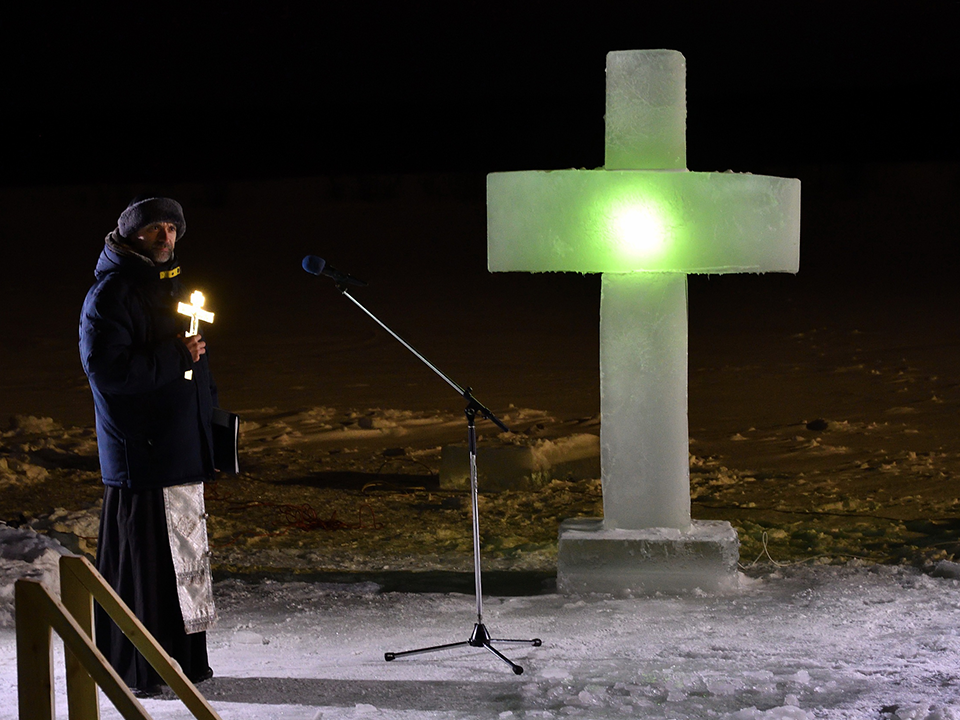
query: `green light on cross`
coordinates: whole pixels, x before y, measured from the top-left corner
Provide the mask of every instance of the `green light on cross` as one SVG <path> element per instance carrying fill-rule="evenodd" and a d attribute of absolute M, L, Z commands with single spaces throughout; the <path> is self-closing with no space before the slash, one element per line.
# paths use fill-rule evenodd
<path fill-rule="evenodd" d="M 799 181 L 742 173 L 712 173 L 652 171 L 561 170 L 495 173 L 488 176 L 488 265 L 492 271 L 633 273 L 639 271 L 658 272 L 707 273 L 797 271 L 799 255 Z"/>
<path fill-rule="evenodd" d="M 610 234 L 616 261 L 624 262 L 631 266 L 636 263 L 644 263 L 661 257 L 671 245 L 672 235 L 666 216 L 657 203 L 648 199 L 628 199 L 613 203 L 609 214 Z"/>

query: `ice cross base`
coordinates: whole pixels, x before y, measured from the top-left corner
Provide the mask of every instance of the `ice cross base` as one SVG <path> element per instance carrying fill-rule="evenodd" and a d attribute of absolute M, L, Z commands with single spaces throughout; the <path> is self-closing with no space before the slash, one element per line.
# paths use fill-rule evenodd
<path fill-rule="evenodd" d="M 488 268 L 493 271 L 602 273 L 601 326 L 601 472 L 604 519 L 567 521 L 560 530 L 558 586 L 567 592 L 651 592 L 698 588 L 718 590 L 736 583 L 737 539 L 729 523 L 692 522 L 690 510 L 687 398 L 687 273 L 798 272 L 800 181 L 748 174 L 688 172 L 685 151 L 685 59 L 673 50 L 612 52 L 607 57 L 606 158 L 603 169 L 492 173 L 487 178 Z"/>
<path fill-rule="evenodd" d="M 576 518 L 563 521 L 560 527 L 560 543 L 558 555 L 558 592 L 565 594 L 606 593 L 617 595 L 651 594 L 656 592 L 679 593 L 696 590 L 707 592 L 724 592 L 738 588 L 739 539 L 734 528 L 726 521 L 693 521 L 685 532 L 674 528 L 651 528 L 635 530 L 605 528 L 600 518 Z"/>

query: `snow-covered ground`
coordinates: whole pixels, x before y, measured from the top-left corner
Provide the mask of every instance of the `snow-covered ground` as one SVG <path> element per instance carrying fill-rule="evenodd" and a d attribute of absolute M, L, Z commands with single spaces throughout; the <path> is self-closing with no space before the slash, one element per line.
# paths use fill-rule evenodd
<path fill-rule="evenodd" d="M 748 565 L 767 547 L 774 560 L 818 558 L 806 565 L 749 567 L 736 595 L 637 598 L 561 597 L 548 588 L 515 596 L 489 572 L 484 620 L 495 637 L 542 637 L 543 647 L 502 648 L 527 669 L 521 677 L 484 650 L 466 648 L 384 662 L 383 653 L 467 639 L 476 618 L 472 595 L 413 593 L 413 569 L 464 573 L 472 560 L 467 507 L 438 482 L 444 446 L 464 441 L 459 397 L 325 283 L 301 271 L 300 258 L 313 251 L 371 283 L 362 294 L 366 305 L 534 444 L 598 432 L 598 277 L 486 273 L 482 180 L 421 177 L 402 178 L 391 193 L 345 192 L 336 178 L 172 188 L 191 218 L 182 258 L 191 283 L 208 291 L 218 322 L 208 330 L 222 402 L 244 418 L 243 476 L 210 491 L 215 559 L 222 567 L 281 577 L 306 568 L 363 578 L 354 584 L 219 581 L 216 588 L 222 620 L 209 636 L 215 678 L 201 687 L 224 718 L 872 718 L 960 719 L 960 579 L 933 576 L 934 567 L 960 559 L 956 418 L 960 400 L 957 283 L 930 272 L 956 264 L 923 248 L 943 248 L 953 222 L 953 165 L 878 169 L 857 180 L 819 167 L 783 172 L 805 182 L 803 269 L 798 276 L 690 277 L 690 373 L 691 494 L 695 518 L 733 521 Z M 21 282 L 0 284 L 5 343 L 0 344 L 0 420 L 17 416 L 0 434 L 0 519 L 16 530 L 0 546 L 0 718 L 17 718 L 15 646 L 11 602 L 15 577 L 55 578 L 56 540 L 91 553 L 101 492 L 89 391 L 76 355 L 76 318 L 103 235 L 135 190 L 105 187 L 7 189 L 2 195 L 9 258 Z M 559 479 L 541 489 L 480 495 L 487 567 L 516 576 L 527 592 L 553 563 L 558 519 L 599 512 L 599 481 L 591 475 Z M 341 519 L 337 532 L 295 525 L 278 516 L 277 506 L 309 503 L 321 520 Z M 176 699 L 144 701 L 155 718 L 188 718 Z M 63 234 L 64 218 L 90 230 L 85 240 Z M 58 715 L 66 717 L 62 663 L 58 657 Z M 503 440 L 481 426 L 481 450 Z M 118 717 L 105 700 L 103 718 Z"/>
<path fill-rule="evenodd" d="M 566 597 L 551 593 L 483 598 L 484 621 L 493 637 L 543 639 L 542 647 L 501 644 L 499 648 L 526 669 L 520 677 L 487 650 L 466 647 L 384 661 L 384 654 L 469 639 L 477 614 L 473 596 L 455 593 L 384 592 L 374 583 L 341 584 L 222 581 L 215 587 L 222 620 L 208 636 L 215 677 L 200 688 L 225 720 L 476 718 L 728 718 L 732 720 L 839 718 L 942 720 L 960 717 L 960 584 L 954 563 L 942 563 L 936 577 L 908 567 L 807 565 L 752 567 L 736 594 L 616 598 L 609 596 Z M 15 575 L 51 580 L 56 551 L 39 552 L 52 544 L 26 531 L 4 530 L 1 597 L 9 597 Z M 8 625 L 0 630 L 0 718 L 17 718 L 15 631 Z M 191 717 L 182 704 L 172 696 L 142 701 L 157 720 Z M 67 716 L 62 649 L 56 651 L 58 716 Z M 101 698 L 103 720 L 120 717 L 107 698 Z"/>

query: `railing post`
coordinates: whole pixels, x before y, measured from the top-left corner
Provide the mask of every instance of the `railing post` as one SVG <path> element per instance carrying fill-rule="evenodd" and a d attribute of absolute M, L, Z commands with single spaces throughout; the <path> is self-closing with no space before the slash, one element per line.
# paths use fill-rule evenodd
<path fill-rule="evenodd" d="M 69 570 L 62 575 L 70 574 L 92 594 L 93 598 L 114 621 L 124 634 L 144 657 L 157 671 L 163 680 L 198 720 L 220 720 L 220 717 L 184 674 L 182 670 L 164 650 L 111 587 L 102 578 L 87 558 L 80 556 L 62 556 L 60 568 Z M 83 665 L 89 670 L 96 682 L 107 693 L 107 688 L 88 663 L 84 661 Z M 104 666 L 112 676 L 119 678 L 103 658 Z M 87 617 L 86 603 L 81 611 Z M 102 658 L 91 642 L 90 647 Z M 110 696 L 118 710 L 117 700 Z M 71 618 L 71 625 L 78 624 Z"/>
<path fill-rule="evenodd" d="M 65 656 L 68 708 L 70 720 L 100 720 L 100 711 L 96 683 L 69 648 L 65 646 Z M 61 556 L 60 563 L 61 602 L 94 644 L 94 607 L 92 594 L 84 585 L 74 569 L 76 567 L 69 556 Z"/>
<path fill-rule="evenodd" d="M 42 602 L 45 591 L 40 582 L 21 579 L 15 583 L 16 630 L 19 720 L 55 720 L 55 702 L 53 681 L 52 630 L 44 612 L 25 612 L 27 607 L 36 608 Z"/>
<path fill-rule="evenodd" d="M 50 653 L 51 630 L 57 633 L 113 704 L 124 720 L 150 720 L 150 716 L 59 600 L 53 598 L 45 587 L 37 581 L 22 579 L 16 582 L 18 637 L 18 684 L 20 688 L 20 720 L 53 720 L 55 709 L 53 691 L 52 659 Z M 26 631 L 22 654 L 19 631 L 21 621 Z M 30 627 L 41 628 L 42 633 L 28 631 Z"/>
<path fill-rule="evenodd" d="M 219 716 L 152 636 L 83 556 L 63 556 L 60 561 L 62 602 L 52 597 L 47 589 L 37 581 L 21 579 L 15 585 L 19 720 L 55 720 L 55 704 L 52 647 L 52 634 L 55 630 L 64 642 L 67 671 L 69 717 L 73 720 L 99 720 L 98 686 L 104 692 L 122 716 L 128 720 L 149 720 L 149 716 L 96 646 L 93 637 L 93 599 L 99 603 L 178 696 L 193 716 L 199 720 L 221 720 Z"/>

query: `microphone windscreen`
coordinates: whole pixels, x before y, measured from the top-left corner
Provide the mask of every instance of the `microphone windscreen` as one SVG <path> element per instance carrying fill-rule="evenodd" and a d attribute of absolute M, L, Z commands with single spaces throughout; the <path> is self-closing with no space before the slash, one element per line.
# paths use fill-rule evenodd
<path fill-rule="evenodd" d="M 319 257 L 312 255 L 303 257 L 302 266 L 305 271 L 311 274 L 319 276 L 325 267 L 325 260 Z"/>

